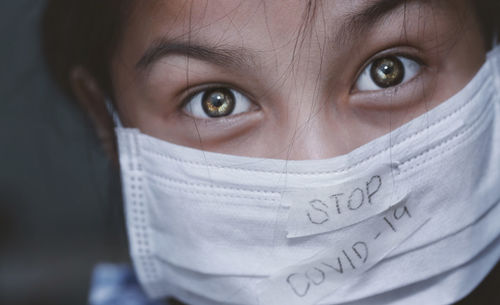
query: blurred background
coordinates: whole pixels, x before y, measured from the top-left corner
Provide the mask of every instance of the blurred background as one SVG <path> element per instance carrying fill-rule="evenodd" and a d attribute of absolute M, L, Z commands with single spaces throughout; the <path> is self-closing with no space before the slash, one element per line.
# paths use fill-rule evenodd
<path fill-rule="evenodd" d="M 45 5 L 44 0 L 1 0 L 0 5 L 0 233 L 0 305 L 86 304 L 93 266 L 100 262 L 128 262 L 127 248 L 121 201 L 119 174 L 117 168 L 111 164 L 100 146 L 89 122 L 75 103 L 62 95 L 48 75 L 40 50 L 39 21 Z M 500 265 L 484 284 L 460 304 L 500 304 Z"/>
<path fill-rule="evenodd" d="M 110 163 L 100 146 L 88 121 L 75 103 L 62 95 L 48 75 L 40 50 L 39 21 L 46 2 L 41 0 L 2 0 L 0 4 L 0 232 L 0 304 L 86 304 L 92 268 L 97 262 L 126 262 L 128 258 L 122 213 L 118 170 Z"/>

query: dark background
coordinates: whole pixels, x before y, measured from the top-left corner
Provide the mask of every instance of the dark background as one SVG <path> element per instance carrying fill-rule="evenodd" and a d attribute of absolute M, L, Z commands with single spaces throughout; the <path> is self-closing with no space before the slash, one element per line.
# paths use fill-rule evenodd
<path fill-rule="evenodd" d="M 87 119 L 75 103 L 62 95 L 48 75 L 40 50 L 39 22 L 45 3 L 41 0 L 0 0 L 0 232 L 0 305 L 86 304 L 92 268 L 97 262 L 126 262 L 128 258 L 121 202 L 119 174 L 116 166 L 112 165 L 101 148 Z M 500 264 L 486 281 L 468 298 L 460 304 L 500 304 Z"/>
<path fill-rule="evenodd" d="M 48 75 L 40 50 L 39 22 L 45 3 L 41 0 L 0 0 L 0 233 L 0 304 L 86 304 L 91 272 L 94 264 L 101 262 L 122 262 L 127 260 L 127 253 L 120 194 L 118 169 L 110 163 L 98 143 L 89 122 L 75 103 L 62 95 Z"/>

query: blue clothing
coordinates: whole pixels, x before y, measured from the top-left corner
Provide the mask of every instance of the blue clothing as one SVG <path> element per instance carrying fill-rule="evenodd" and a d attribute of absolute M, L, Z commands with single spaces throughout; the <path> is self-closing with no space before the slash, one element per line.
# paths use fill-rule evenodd
<path fill-rule="evenodd" d="M 135 273 L 131 267 L 127 265 L 104 264 L 100 264 L 95 267 L 92 277 L 92 281 L 90 289 L 89 302 L 90 305 L 160 305 L 164 304 L 163 302 L 153 301 L 149 300 L 139 284 Z"/>

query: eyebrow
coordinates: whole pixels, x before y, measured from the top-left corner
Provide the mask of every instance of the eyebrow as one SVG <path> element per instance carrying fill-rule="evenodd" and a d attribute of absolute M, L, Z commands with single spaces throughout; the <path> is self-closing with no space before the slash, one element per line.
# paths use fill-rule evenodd
<path fill-rule="evenodd" d="M 208 62 L 218 66 L 223 66 L 227 68 L 241 69 L 247 67 L 251 67 L 255 62 L 255 57 L 251 51 L 247 49 L 222 46 L 216 46 L 204 45 L 178 39 L 170 39 L 166 37 L 161 37 L 153 42 L 136 64 L 137 70 L 146 70 L 159 60 L 164 57 L 171 55 L 180 55 Z M 335 36 L 335 43 L 340 44 L 347 42 L 352 35 L 358 35 L 367 30 L 383 17 L 389 15 L 397 8 L 413 0 L 375 0 L 358 12 L 347 13 L 344 17 L 345 21 Z"/>
<path fill-rule="evenodd" d="M 347 13 L 344 17 L 345 21 L 336 35 L 334 41 L 338 44 L 345 44 L 352 35 L 359 35 L 375 25 L 378 21 L 394 12 L 398 8 L 416 0 L 377 0 L 362 9 L 358 12 Z M 424 0 L 419 0 L 422 2 L 427 2 Z"/>
<path fill-rule="evenodd" d="M 173 40 L 163 37 L 156 40 L 148 49 L 136 64 L 136 68 L 140 70 L 146 70 L 161 58 L 171 55 L 180 55 L 208 62 L 220 66 L 242 69 L 242 67 L 247 67 L 252 66 L 255 61 L 253 60 L 254 56 L 250 50 L 242 48 L 237 48 L 222 46 L 217 46 L 203 45 L 190 42 L 190 41 Z"/>

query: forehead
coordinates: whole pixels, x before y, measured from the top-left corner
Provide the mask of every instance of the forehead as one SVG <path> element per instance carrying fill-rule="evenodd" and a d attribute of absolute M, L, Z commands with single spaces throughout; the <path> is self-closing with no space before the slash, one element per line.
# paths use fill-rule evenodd
<path fill-rule="evenodd" d="M 195 37 L 202 36 L 208 32 L 216 32 L 222 35 L 231 35 L 237 32 L 244 34 L 265 29 L 283 32 L 287 32 L 299 24 L 308 6 L 308 1 L 300 0 L 245 0 L 191 0 L 187 1 L 179 0 L 156 0 L 154 1 L 141 1 L 135 8 L 132 23 L 136 25 L 145 21 L 148 25 L 172 37 L 177 37 L 189 34 Z M 337 4 L 360 1 L 342 1 L 332 1 Z"/>
<path fill-rule="evenodd" d="M 440 18 L 439 14 L 447 14 L 448 8 L 464 6 L 465 0 L 230 0 L 154 0 L 135 2 L 132 13 L 125 24 L 121 43 L 118 49 L 119 56 L 138 61 L 160 41 L 173 41 L 177 43 L 207 46 L 211 48 L 241 49 L 257 55 L 261 64 L 269 60 L 294 59 L 299 52 L 301 61 L 316 61 L 328 54 L 332 57 L 357 50 L 364 44 L 379 40 L 389 32 L 394 36 L 407 34 L 402 25 L 415 28 L 431 20 L 433 28 L 439 26 L 440 20 L 449 20 L 449 18 Z M 423 27 L 425 32 L 431 27 Z M 325 50 L 333 51 L 325 54 Z"/>
<path fill-rule="evenodd" d="M 157 0 L 153 1 L 138 1 L 134 8 L 132 16 L 127 22 L 125 28 L 125 39 L 130 38 L 137 40 L 150 41 L 160 37 L 166 37 L 171 39 L 192 40 L 203 43 L 208 40 L 219 44 L 236 43 L 247 45 L 254 45 L 260 48 L 271 45 L 275 48 L 295 40 L 297 36 L 307 31 L 314 31 L 315 36 L 324 36 L 326 32 L 332 35 L 342 30 L 342 26 L 365 8 L 375 3 L 397 3 L 403 0 L 253 0 Z"/>

